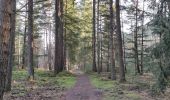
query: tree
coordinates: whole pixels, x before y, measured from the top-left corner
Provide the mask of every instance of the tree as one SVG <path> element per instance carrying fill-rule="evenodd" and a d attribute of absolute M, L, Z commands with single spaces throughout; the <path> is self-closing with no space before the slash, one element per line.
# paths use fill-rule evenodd
<path fill-rule="evenodd" d="M 100 48 L 100 43 L 101 39 L 100 35 L 101 37 L 100 23 L 101 22 L 100 19 L 101 16 L 100 11 L 100 0 L 97 0 L 97 10 L 96 8 L 97 12 L 96 18 L 97 24 L 97 28 L 96 26 L 97 29 L 97 33 L 96 31 L 97 34 L 96 33 L 97 36 L 97 65 L 98 71 L 97 69 L 98 73 L 99 75 L 101 71 L 100 59 L 101 59 L 100 53 L 101 51 Z"/>
<path fill-rule="evenodd" d="M 33 0 L 28 0 L 28 78 L 30 79 L 34 79 L 34 74 L 33 59 Z"/>
<path fill-rule="evenodd" d="M 153 72 L 156 77 L 157 75 L 157 80 L 156 84 L 153 85 L 153 88 L 157 88 L 153 91 L 160 93 L 160 92 L 164 93 L 166 88 L 168 84 L 168 78 L 170 74 L 170 68 L 169 64 L 170 54 L 170 45 L 169 47 L 170 39 L 170 30 L 169 25 L 170 27 L 169 20 L 170 18 L 169 13 L 169 11 L 167 15 L 167 9 L 166 11 L 167 5 L 169 8 L 169 4 L 168 0 L 166 3 L 164 0 L 160 0 L 159 7 L 159 8 L 156 15 L 155 16 L 152 22 L 153 30 L 152 28 L 153 33 L 159 37 L 159 42 L 157 44 L 156 43 L 152 49 L 152 55 L 155 60 L 156 58 L 155 66 L 153 67 L 157 68 L 155 72 Z M 168 5 L 166 4 L 167 2 L 168 4 Z"/>
<path fill-rule="evenodd" d="M 144 6 L 145 2 L 144 4 L 145 1 L 143 0 L 143 6 L 142 19 L 142 27 L 141 25 L 142 29 L 142 34 L 141 39 L 142 37 L 141 43 L 142 41 L 141 46 L 141 64 L 140 73 L 143 74 L 143 65 L 144 51 L 144 16 L 145 18 L 144 11 Z"/>
<path fill-rule="evenodd" d="M 124 82 L 125 80 L 125 73 L 124 69 L 125 71 L 124 67 L 123 54 L 122 39 L 121 30 L 120 15 L 120 9 L 119 0 L 116 0 L 116 24 L 117 28 L 116 26 L 116 31 L 118 43 L 118 54 L 119 68 L 120 72 L 119 70 L 120 76 L 120 82 Z"/>
<path fill-rule="evenodd" d="M 92 46 L 93 51 L 92 55 L 93 53 L 92 57 L 93 55 L 93 67 L 92 68 L 94 69 L 91 69 L 95 72 L 97 72 L 96 61 L 96 19 L 95 21 L 96 15 L 96 0 L 93 0 L 93 33 L 92 37 L 93 45 L 92 44 L 93 48 Z"/>
<path fill-rule="evenodd" d="M 135 28 L 134 41 L 134 46 L 135 56 L 134 54 L 135 58 L 135 66 L 137 73 L 140 73 L 139 62 L 138 54 L 139 56 L 138 51 L 138 0 L 136 2 L 136 12 L 135 17 L 136 21 Z"/>
<path fill-rule="evenodd" d="M 64 62 L 64 55 L 63 57 L 64 52 L 63 52 L 64 50 L 63 45 L 64 47 L 63 42 L 63 20 L 62 18 L 63 14 L 62 16 L 63 12 L 63 4 L 62 0 L 56 0 L 55 3 L 55 53 L 54 72 L 55 75 L 63 70 Z"/>
<path fill-rule="evenodd" d="M 59 32 L 60 34 L 59 33 L 60 39 L 60 54 L 59 52 L 60 56 L 60 72 L 62 72 L 64 68 L 64 27 L 63 16 L 64 18 L 63 11 L 63 7 L 64 5 L 63 0 L 60 0 L 60 7 L 59 5 L 60 9 L 59 7 L 60 11 L 59 9 L 60 13 L 60 19 L 59 23 L 60 21 L 59 28 Z"/>
<path fill-rule="evenodd" d="M 28 16 L 26 12 L 25 22 L 24 20 L 25 27 L 24 25 L 25 29 L 24 27 L 24 34 L 23 39 L 24 37 L 23 42 L 23 47 L 22 60 L 22 68 L 23 70 L 26 66 L 26 44 L 27 32 L 27 28 L 28 24 L 27 26 L 28 22 L 27 24 L 27 18 L 26 17 Z M 26 10 L 27 12 L 28 5 L 26 5 Z"/>
<path fill-rule="evenodd" d="M 11 29 L 9 41 L 9 52 L 8 61 L 9 59 L 8 64 L 7 72 L 6 81 L 6 85 L 5 89 L 6 91 L 10 91 L 11 89 L 11 84 L 12 74 L 12 70 L 14 63 L 14 58 L 13 54 L 14 52 L 14 48 L 15 34 L 15 20 L 16 22 L 15 18 L 16 19 L 15 15 L 16 11 L 16 0 L 12 0 L 11 5 L 12 12 L 10 17 L 11 21 L 11 27 L 10 25 Z"/>
<path fill-rule="evenodd" d="M 9 48 L 8 48 L 10 44 L 9 40 L 11 31 L 10 28 L 11 28 L 10 24 L 11 26 L 11 16 L 10 16 L 12 12 L 11 13 L 12 9 L 11 5 L 12 1 L 10 0 L 0 0 L 0 27 L 1 25 L 0 30 L 0 58 L 1 56 L 0 61 L 0 100 L 3 100 L 3 96 L 5 88 L 6 79 L 8 64 L 9 58 L 8 60 L 9 54 Z"/>
<path fill-rule="evenodd" d="M 111 51 L 110 49 L 111 55 L 110 53 L 111 57 L 110 55 L 110 60 L 111 66 L 110 64 L 111 68 L 111 78 L 112 80 L 116 80 L 116 73 L 115 64 L 114 53 L 114 49 L 113 45 L 114 47 L 113 42 L 113 30 L 114 32 L 113 27 L 114 27 L 113 24 L 113 0 L 110 0 L 110 47 Z M 118 25 L 118 27 L 119 27 L 119 26 Z"/>

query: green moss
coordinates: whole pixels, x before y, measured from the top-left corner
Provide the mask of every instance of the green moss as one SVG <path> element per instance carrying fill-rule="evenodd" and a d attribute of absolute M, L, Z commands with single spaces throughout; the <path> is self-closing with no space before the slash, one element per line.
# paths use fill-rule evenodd
<path fill-rule="evenodd" d="M 134 93 L 129 93 L 125 95 L 128 96 L 126 97 L 132 100 L 141 100 L 140 96 L 138 94 Z"/>
<path fill-rule="evenodd" d="M 96 74 L 92 74 L 91 73 L 90 78 L 92 85 L 96 87 L 96 88 L 107 89 L 113 88 L 119 83 L 116 81 L 108 80 L 104 80 L 99 76 Z"/>
<path fill-rule="evenodd" d="M 128 81 L 128 82 L 122 84 L 117 81 L 110 80 L 105 78 L 101 78 L 101 76 L 97 74 L 95 74 L 89 73 L 89 75 L 92 85 L 99 89 L 103 90 L 103 100 L 145 100 L 145 98 L 140 96 L 140 94 L 138 94 L 138 92 L 134 90 L 134 91 L 129 90 L 131 86 L 132 87 L 134 86 L 132 85 L 137 86 L 138 86 L 137 82 L 136 84 L 132 84 L 132 83 Z M 145 85 L 141 84 L 139 84 L 139 86 L 146 87 Z"/>
<path fill-rule="evenodd" d="M 35 76 L 39 79 L 37 81 L 40 86 L 48 84 L 49 85 L 55 86 L 59 87 L 58 86 L 66 88 L 70 88 L 74 85 L 76 81 L 75 76 L 65 71 L 60 73 L 55 77 L 53 76 L 52 72 L 46 72 L 38 70 L 36 73 L 37 73 L 37 76 Z"/>
<path fill-rule="evenodd" d="M 66 71 L 62 72 L 56 76 L 54 78 L 53 73 L 54 72 L 39 70 L 35 70 L 35 81 L 34 85 L 41 86 L 46 86 L 46 85 L 59 87 L 70 88 L 74 85 L 76 81 L 75 76 L 67 72 Z M 20 83 L 21 79 L 22 81 L 26 81 L 27 75 L 27 71 L 23 70 L 18 70 L 20 71 L 13 71 L 13 80 L 17 81 L 16 82 L 15 84 L 16 88 L 21 88 L 19 87 L 17 86 L 22 86 L 22 83 Z"/>
<path fill-rule="evenodd" d="M 11 89 L 12 96 L 16 97 L 20 97 L 26 95 L 26 93 L 27 93 L 35 89 L 43 87 L 50 88 L 54 88 L 60 91 L 63 91 L 63 89 L 68 89 L 72 87 L 75 83 L 76 81 L 75 76 L 67 72 L 66 71 L 62 72 L 56 76 L 53 75 L 53 72 L 40 70 L 35 70 L 35 80 L 31 81 L 27 81 L 27 76 L 28 74 L 26 70 L 19 70 L 17 71 L 13 71 L 13 78 L 12 91 Z"/>
<path fill-rule="evenodd" d="M 13 71 L 12 75 L 12 79 L 15 80 L 24 80 L 26 78 L 27 74 L 28 73 L 24 70 L 21 70 L 17 71 Z"/>

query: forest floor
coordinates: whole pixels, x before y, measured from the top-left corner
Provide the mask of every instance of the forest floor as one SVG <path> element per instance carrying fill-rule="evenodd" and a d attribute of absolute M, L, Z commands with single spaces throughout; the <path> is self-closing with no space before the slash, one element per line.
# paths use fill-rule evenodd
<path fill-rule="evenodd" d="M 36 70 L 36 76 L 35 74 L 36 79 L 33 81 L 28 81 L 26 80 L 27 74 L 27 72 L 23 70 L 19 70 L 21 71 L 14 71 L 13 74 L 12 88 L 11 92 L 7 93 L 5 93 L 4 100 L 169 100 L 170 89 L 169 86 L 164 95 L 153 95 L 151 91 L 153 85 L 155 81 L 152 75 L 153 74 L 146 73 L 143 75 L 136 75 L 138 76 L 128 75 L 126 76 L 127 82 L 123 83 L 120 84 L 118 81 L 114 81 L 107 78 L 107 74 L 106 76 L 104 72 L 99 75 L 96 73 L 84 73 L 78 70 L 74 70 L 70 72 L 72 73 L 67 72 L 63 72 L 54 77 L 52 73 L 47 71 Z"/>
<path fill-rule="evenodd" d="M 64 99 L 62 100 L 103 100 L 101 99 L 102 95 L 102 92 L 94 88 L 91 84 L 89 80 L 88 76 L 82 73 L 83 74 L 81 74 L 77 75 L 77 81 L 74 87 L 68 91 L 67 91 Z M 78 72 L 79 74 L 79 72 L 81 73 L 80 71 L 78 71 L 74 72 L 74 73 Z"/>
<path fill-rule="evenodd" d="M 126 78 L 126 82 L 122 83 L 117 82 L 119 81 L 115 81 L 108 79 L 108 78 L 106 74 L 108 73 L 102 73 L 99 75 L 96 73 L 95 73 L 91 72 L 93 73 L 88 73 L 89 76 L 92 84 L 97 89 L 101 91 L 102 91 L 102 95 L 103 99 L 101 100 L 170 100 L 169 98 L 170 98 L 169 94 L 170 92 L 170 88 L 167 88 L 165 94 L 154 94 L 152 91 L 153 85 L 155 82 L 155 81 L 152 74 L 148 73 L 144 73 L 143 75 L 127 75 Z"/>
<path fill-rule="evenodd" d="M 23 70 L 19 71 L 14 71 L 13 74 L 12 88 L 11 92 L 7 93 L 5 93 L 4 100 L 62 100 L 63 96 L 65 96 L 65 91 L 67 91 L 72 87 L 73 87 L 76 81 L 76 76 L 72 74 L 67 72 L 63 72 L 54 77 L 52 73 L 54 72 L 40 71 L 42 70 L 36 70 L 36 76 L 35 74 L 36 79 L 33 81 L 28 81 L 26 80 L 27 74 L 27 72 Z"/>

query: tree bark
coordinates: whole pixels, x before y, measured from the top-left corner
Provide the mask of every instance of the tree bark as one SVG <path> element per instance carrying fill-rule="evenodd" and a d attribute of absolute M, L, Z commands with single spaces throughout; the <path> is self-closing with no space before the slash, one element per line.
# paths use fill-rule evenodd
<path fill-rule="evenodd" d="M 60 67 L 59 62 L 60 64 L 59 55 L 59 31 L 58 33 L 59 27 L 59 14 L 58 16 L 59 10 L 59 5 L 60 1 L 59 0 L 55 0 L 55 54 L 54 67 L 54 73 L 55 75 L 59 73 L 59 65 Z"/>
<path fill-rule="evenodd" d="M 67 36 L 67 29 L 66 29 L 66 26 L 67 26 L 66 19 L 64 20 L 64 27 L 63 27 L 64 28 L 64 37 L 63 37 L 64 39 L 63 40 L 64 40 L 64 55 L 63 56 L 64 56 L 64 69 L 67 70 L 67 52 L 66 51 L 67 50 L 67 47 L 66 47 L 66 41 L 67 39 L 66 39 L 66 36 Z M 67 15 L 68 1 L 67 0 L 65 1 L 65 15 Z M 65 28 L 64 27 L 65 27 Z"/>
<path fill-rule="evenodd" d="M 139 63 L 138 52 L 138 0 L 136 2 L 136 16 L 135 14 L 136 19 L 135 17 L 136 21 L 135 31 L 134 38 L 134 44 L 135 58 L 135 65 L 136 71 L 139 75 L 140 71 Z"/>
<path fill-rule="evenodd" d="M 30 79 L 34 79 L 34 74 L 33 59 L 33 0 L 28 0 L 28 78 Z"/>
<path fill-rule="evenodd" d="M 100 24 L 99 26 L 100 22 L 100 13 L 99 15 L 100 5 L 99 7 L 100 3 L 100 0 L 97 0 L 97 65 L 98 71 L 97 69 L 99 75 L 101 71 L 100 60 L 100 32 L 99 34 L 100 30 Z"/>
<path fill-rule="evenodd" d="M 120 15 L 120 7 L 119 0 L 116 0 L 116 24 L 117 26 L 116 31 L 118 43 L 118 54 L 119 68 L 120 72 L 119 70 L 120 78 L 120 82 L 124 82 L 125 80 L 125 72 L 124 67 L 123 54 L 122 39 L 121 30 Z"/>
<path fill-rule="evenodd" d="M 60 61 L 61 61 L 60 64 L 60 72 L 62 72 L 64 68 L 64 36 L 63 31 L 64 33 L 63 22 L 63 0 L 60 0 L 60 50 L 61 48 L 60 53 L 61 51 L 60 56 L 61 56 Z"/>
<path fill-rule="evenodd" d="M 110 60 L 111 66 L 110 64 L 111 68 L 111 78 L 112 80 L 116 80 L 116 74 L 115 63 L 114 54 L 114 50 L 113 37 L 113 30 L 114 32 L 113 27 L 113 0 L 110 0 L 110 50 L 111 48 L 110 52 L 111 52 Z"/>
<path fill-rule="evenodd" d="M 92 40 L 93 44 L 92 42 L 93 46 L 92 44 L 93 51 L 92 55 L 93 53 L 93 63 L 92 70 L 95 72 L 97 72 L 96 61 L 96 19 L 95 21 L 96 17 L 96 0 L 93 0 L 93 29 Z"/>
<path fill-rule="evenodd" d="M 144 46 L 143 48 L 144 44 L 144 17 L 145 19 L 144 10 L 144 2 L 146 1 L 143 0 L 143 9 L 142 18 L 143 16 L 142 21 L 142 37 L 141 50 L 141 72 L 139 73 L 143 74 L 143 58 L 144 54 L 143 56 Z"/>
<path fill-rule="evenodd" d="M 26 51 L 25 53 L 26 49 L 26 44 L 27 30 L 27 18 L 25 18 L 25 24 L 24 28 L 25 26 L 24 33 L 24 38 L 23 43 L 23 47 L 22 60 L 22 68 L 23 70 L 26 66 L 26 58 L 25 60 L 26 56 Z M 27 11 L 27 7 L 26 5 L 26 9 Z M 27 17 L 27 14 L 26 15 Z"/>
<path fill-rule="evenodd" d="M 51 64 L 52 58 L 51 53 L 52 55 L 51 51 L 52 47 L 51 44 L 52 46 L 51 41 L 51 22 L 49 25 L 49 34 L 48 43 L 49 41 L 48 50 L 48 65 L 50 72 L 52 69 L 52 65 Z"/>
<path fill-rule="evenodd" d="M 13 57 L 14 49 L 15 35 L 15 25 L 16 19 L 15 15 L 16 9 L 16 0 L 12 0 L 11 5 L 12 10 L 12 14 L 10 15 L 11 19 L 11 27 L 10 25 L 11 29 L 9 43 L 9 55 L 8 59 L 9 59 L 8 63 L 7 74 L 6 79 L 7 77 L 6 81 L 6 85 L 5 89 L 6 91 L 10 91 L 11 89 L 11 84 L 12 74 L 12 70 L 14 63 L 13 64 L 14 60 L 14 55 Z"/>
<path fill-rule="evenodd" d="M 11 22 L 10 18 L 11 20 L 12 9 L 11 5 L 12 1 L 10 0 L 0 0 L 0 100 L 3 100 L 3 96 L 5 88 L 6 78 L 8 66 L 9 58 L 8 60 L 9 54 L 9 48 L 10 42 L 9 42 L 11 30 Z"/>

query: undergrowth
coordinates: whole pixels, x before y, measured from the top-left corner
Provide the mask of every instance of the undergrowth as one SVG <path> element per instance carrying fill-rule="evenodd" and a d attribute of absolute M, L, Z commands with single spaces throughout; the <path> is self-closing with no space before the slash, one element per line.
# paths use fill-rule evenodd
<path fill-rule="evenodd" d="M 56 76 L 53 75 L 53 72 L 40 70 L 36 70 L 35 73 L 35 80 L 31 81 L 28 81 L 27 78 L 27 71 L 23 70 L 19 70 L 17 71 L 13 71 L 12 84 L 12 95 L 18 96 L 22 96 L 26 94 L 28 92 L 32 90 L 38 89 L 41 88 L 53 88 L 61 90 L 61 91 L 66 90 L 70 88 L 74 85 L 76 81 L 75 76 L 68 72 L 64 71 L 60 73 Z"/>
<path fill-rule="evenodd" d="M 103 91 L 103 100 L 143 100 L 147 99 L 143 96 L 141 96 L 140 92 L 150 89 L 148 88 L 148 84 L 145 84 L 141 82 L 138 79 L 138 83 L 135 77 L 134 79 L 133 79 L 121 84 L 117 81 L 109 80 L 111 79 L 103 78 L 100 74 L 99 76 L 96 72 L 95 74 L 93 73 L 88 73 L 92 84 L 94 86 L 98 89 L 101 89 L 99 90 Z M 126 79 L 130 79 L 129 76 L 127 76 L 128 78 Z M 133 80 L 135 79 L 136 81 Z"/>

